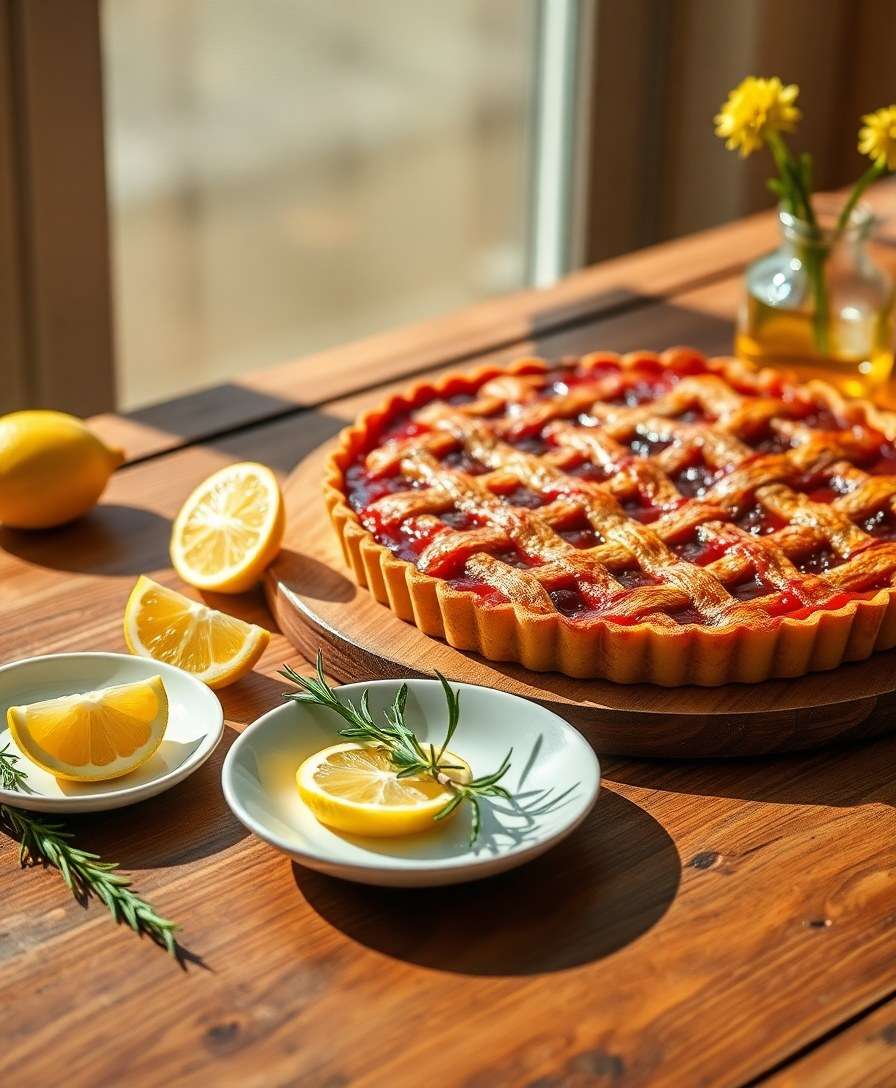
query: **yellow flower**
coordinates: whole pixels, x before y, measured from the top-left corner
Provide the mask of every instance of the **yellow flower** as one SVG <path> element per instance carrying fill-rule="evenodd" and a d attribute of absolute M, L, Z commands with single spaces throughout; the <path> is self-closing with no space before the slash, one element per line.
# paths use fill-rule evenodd
<path fill-rule="evenodd" d="M 858 148 L 861 153 L 870 156 L 880 170 L 896 171 L 896 104 L 876 111 L 863 117 L 864 127 L 860 129 Z"/>
<path fill-rule="evenodd" d="M 795 104 L 799 91 L 798 85 L 784 86 L 778 76 L 767 79 L 750 76 L 744 79 L 739 86 L 733 89 L 715 119 L 715 134 L 726 140 L 726 147 L 730 150 L 739 149 L 740 155 L 745 157 L 757 150 L 770 135 L 780 132 L 792 132 L 801 115 Z"/>

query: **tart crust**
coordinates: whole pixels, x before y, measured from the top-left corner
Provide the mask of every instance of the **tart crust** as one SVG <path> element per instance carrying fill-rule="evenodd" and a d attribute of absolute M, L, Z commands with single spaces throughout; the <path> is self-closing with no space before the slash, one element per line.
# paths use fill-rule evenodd
<path fill-rule="evenodd" d="M 577 678 L 605 678 L 615 682 L 715 686 L 732 682 L 748 683 L 830 669 L 896 646 L 896 589 L 888 585 L 868 597 L 856 597 L 837 608 L 816 610 L 804 618 L 780 617 L 753 625 L 748 622 L 715 627 L 689 623 L 672 628 L 646 620 L 625 625 L 602 617 L 578 625 L 559 612 L 544 615 L 516 602 L 484 603 L 471 593 L 421 571 L 376 540 L 347 502 L 346 471 L 371 444 L 387 421 L 436 400 L 474 391 L 498 376 L 540 373 L 550 369 L 544 360 L 527 358 L 505 367 L 483 366 L 468 372 L 451 372 L 437 380 L 420 382 L 364 414 L 342 431 L 326 464 L 323 491 L 328 512 L 355 580 L 401 619 L 458 649 L 475 652 L 492 661 L 517 662 L 536 672 L 555 671 Z M 867 401 L 845 401 L 826 383 L 809 383 L 818 397 L 859 417 L 893 441 L 896 436 L 896 415 L 878 410 Z M 748 372 L 771 387 L 783 379 L 779 371 L 756 371 L 737 359 L 706 359 L 708 369 L 730 380 Z M 672 349 L 658 356 L 648 352 L 632 353 L 619 361 L 649 358 L 667 366 L 683 349 Z"/>

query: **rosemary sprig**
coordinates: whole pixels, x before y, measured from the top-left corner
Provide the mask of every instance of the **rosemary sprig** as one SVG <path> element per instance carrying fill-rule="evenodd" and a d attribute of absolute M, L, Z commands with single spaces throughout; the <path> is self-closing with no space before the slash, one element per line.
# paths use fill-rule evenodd
<path fill-rule="evenodd" d="M 423 745 L 404 719 L 408 685 L 402 684 L 384 715 L 385 723 L 376 723 L 369 710 L 369 689 L 365 689 L 356 707 L 349 699 L 341 700 L 327 683 L 324 675 L 322 654 L 318 650 L 315 677 L 306 677 L 285 665 L 280 674 L 301 689 L 299 693 L 285 692 L 284 698 L 297 702 L 305 702 L 327 707 L 342 717 L 348 725 L 338 732 L 343 737 L 380 745 L 387 750 L 399 778 L 428 775 L 453 792 L 452 798 L 433 818 L 438 821 L 445 820 L 461 803 L 468 802 L 471 807 L 471 845 L 477 839 L 481 826 L 480 798 L 499 797 L 512 802 L 512 795 L 499 783 L 510 767 L 512 749 L 508 752 L 498 769 L 490 774 L 477 777 L 466 783 L 457 782 L 446 772 L 459 769 L 459 765 L 444 762 L 443 757 L 459 723 L 460 713 L 460 697 L 441 673 L 436 672 L 446 698 L 448 721 L 445 736 L 437 751 L 433 744 Z"/>
<path fill-rule="evenodd" d="M 82 904 L 92 895 L 97 897 L 108 909 L 116 923 L 124 923 L 139 934 L 144 933 L 178 959 L 182 956 L 173 932 L 179 927 L 159 915 L 151 906 L 131 889 L 129 879 L 117 872 L 118 863 L 102 861 L 97 854 L 80 849 L 70 842 L 72 836 L 61 823 L 47 821 L 35 814 L 9 805 L 0 805 L 0 826 L 20 842 L 19 860 L 22 867 L 31 864 L 46 864 L 58 869 L 66 885 L 76 900 Z M 0 752 L 0 786 L 18 792 L 25 792 L 27 775 L 17 765 L 19 757 L 10 751 L 7 744 Z"/>

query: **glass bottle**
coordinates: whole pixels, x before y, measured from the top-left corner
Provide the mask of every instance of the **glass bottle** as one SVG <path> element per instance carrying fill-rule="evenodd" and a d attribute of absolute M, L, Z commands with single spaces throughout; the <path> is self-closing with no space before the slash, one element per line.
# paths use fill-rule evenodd
<path fill-rule="evenodd" d="M 838 231 L 836 226 L 843 200 L 815 197 L 816 228 L 784 210 L 778 212 L 782 238 L 780 248 L 753 261 L 746 270 L 746 295 L 738 319 L 735 346 L 736 354 L 755 363 L 796 370 L 802 378 L 820 377 L 832 382 L 848 395 L 868 395 L 888 380 L 893 365 L 894 289 L 892 277 L 872 260 L 867 248 L 875 220 L 867 204 L 856 205 L 845 227 Z"/>

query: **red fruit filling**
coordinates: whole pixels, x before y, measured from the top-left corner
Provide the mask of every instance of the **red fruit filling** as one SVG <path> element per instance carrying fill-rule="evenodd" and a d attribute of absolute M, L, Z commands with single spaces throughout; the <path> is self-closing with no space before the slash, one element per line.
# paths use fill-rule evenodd
<path fill-rule="evenodd" d="M 467 531 L 485 523 L 483 517 L 451 509 L 432 519 L 409 518 L 398 527 L 386 525 L 372 507 L 380 498 L 420 486 L 399 472 L 377 477 L 360 460 L 345 471 L 345 489 L 349 503 L 376 538 L 399 558 L 417 564 L 422 552 L 438 534 L 448 531 Z M 707 371 L 702 359 L 684 356 L 668 368 L 647 356 L 624 370 L 610 358 L 593 366 L 565 365 L 553 371 L 541 396 L 548 400 L 580 385 L 616 376 L 622 385 L 617 397 L 607 402 L 635 406 L 659 399 L 685 375 Z M 797 587 L 781 591 L 763 580 L 761 572 L 728 589 L 738 601 L 758 600 L 757 608 L 773 619 L 785 616 L 800 620 L 821 609 L 835 609 L 856 598 L 868 598 L 890 582 L 890 575 L 870 575 L 859 592 L 834 593 L 824 601 L 807 606 Z M 589 588 L 571 583 L 547 589 L 558 612 L 579 623 L 610 621 L 631 626 L 642 618 L 612 614 L 612 601 L 599 609 Z M 853 427 L 856 447 L 850 459 L 874 475 L 896 475 L 896 446 L 874 430 Z M 462 547 L 430 569 L 456 589 L 474 593 L 483 604 L 498 604 L 508 600 L 500 590 L 462 572 L 470 552 Z M 845 423 L 828 410 L 801 399 L 783 386 L 777 392 L 785 397 L 788 416 L 817 431 L 843 431 Z M 684 501 L 702 497 L 724 473 L 703 463 L 695 450 L 692 461 L 673 480 Z M 856 487 L 854 481 L 821 472 L 792 485 L 815 503 L 829 504 Z M 669 545 L 681 559 L 702 567 L 724 556 L 727 545 L 693 537 Z M 738 513 L 735 524 L 758 537 L 776 532 L 788 524 L 756 503 Z M 412 438 L 431 429 L 402 413 L 372 436 L 372 445 Z M 746 439 L 758 455 L 779 453 L 791 449 L 791 440 L 767 423 Z M 602 541 L 583 515 L 555 531 L 576 549 L 594 548 Z M 826 546 L 794 561 L 802 574 L 822 574 L 844 562 L 830 547 Z M 858 523 L 875 541 L 896 541 L 896 516 L 882 509 Z M 520 451 L 541 457 L 555 447 L 536 423 L 530 431 L 515 434 L 508 442 Z M 646 524 L 656 522 L 669 508 L 655 506 L 648 497 L 636 493 L 621 504 L 627 516 Z M 519 485 L 501 494 L 510 506 L 536 510 L 556 497 Z M 672 443 L 650 432 L 633 434 L 627 445 L 635 458 L 653 457 Z M 442 464 L 475 477 L 491 471 L 460 447 L 444 455 Z M 613 572 L 622 593 L 662 581 L 638 569 Z M 604 481 L 608 471 L 584 458 L 564 467 L 567 475 L 584 480 Z M 495 558 L 519 570 L 539 566 L 543 562 L 512 546 L 495 553 Z M 675 623 L 705 625 L 708 618 L 691 606 L 668 614 Z M 714 418 L 695 405 L 677 416 L 683 422 L 707 423 Z M 462 406 L 476 400 L 476 393 L 456 392 L 447 398 L 449 405 Z M 584 414 L 578 424 L 594 426 L 595 420 Z M 755 391 L 746 386 L 741 391 L 749 395 Z"/>

